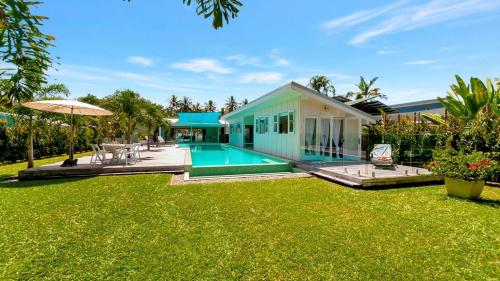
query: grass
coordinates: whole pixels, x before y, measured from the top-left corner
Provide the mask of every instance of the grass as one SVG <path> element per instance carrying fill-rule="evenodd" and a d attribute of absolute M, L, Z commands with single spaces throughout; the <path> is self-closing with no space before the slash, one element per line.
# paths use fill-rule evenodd
<path fill-rule="evenodd" d="M 27 168 L 27 162 L 18 162 L 20 163 L 0 165 L 0 181 L 13 176 L 17 176 L 18 172 L 19 171 Z M 62 156 L 59 156 L 47 158 L 39 159 L 34 161 L 35 167 L 44 165 L 51 164 L 63 161 L 68 158 L 67 154 Z M 84 153 L 74 154 L 75 158 L 92 155 L 92 152 L 82 152 Z"/>
<path fill-rule="evenodd" d="M 135 175 L 9 183 L 0 183 L 0 279 L 63 279 L 206 280 L 324 280 L 368 280 L 372 279 L 401 280 L 435 279 L 440 280 L 496 280 L 500 274 L 500 219 L 500 188 L 486 188 L 480 201 L 470 201 L 447 197 L 442 186 L 435 186 L 377 191 L 360 191 L 339 186 L 315 178 L 217 184 L 170 186 L 170 175 Z"/>

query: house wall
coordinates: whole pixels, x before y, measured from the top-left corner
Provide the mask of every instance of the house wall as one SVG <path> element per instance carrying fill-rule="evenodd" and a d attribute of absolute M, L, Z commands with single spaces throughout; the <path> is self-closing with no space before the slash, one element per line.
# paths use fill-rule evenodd
<path fill-rule="evenodd" d="M 298 130 L 300 127 L 300 122 L 297 117 L 300 115 L 300 101 L 298 97 L 294 97 L 265 107 L 254 112 L 254 118 L 267 117 L 269 121 L 268 126 L 268 132 L 264 134 L 255 133 L 255 124 L 254 127 L 254 149 L 257 151 L 279 156 L 290 159 L 296 160 L 300 160 L 300 153 L 299 144 L 300 134 Z M 273 116 L 282 113 L 287 113 L 290 112 L 294 112 L 294 132 L 290 132 L 286 134 L 279 134 L 279 132 L 273 132 Z"/>
<path fill-rule="evenodd" d="M 305 147 L 305 118 L 317 118 L 316 127 L 317 136 L 316 141 L 316 148 L 319 149 L 320 140 L 319 136 L 321 131 L 320 130 L 321 122 L 319 121 L 323 118 L 340 119 L 344 120 L 343 132 L 340 133 L 344 135 L 343 150 L 344 157 L 357 158 L 361 157 L 361 124 L 360 126 L 361 119 L 350 114 L 342 110 L 327 105 L 321 101 L 310 99 L 305 99 L 301 101 L 301 132 L 300 143 L 301 151 L 304 151 Z"/>
<path fill-rule="evenodd" d="M 244 137 L 244 125 L 243 127 L 244 122 L 243 117 L 239 118 L 228 120 L 230 122 L 229 129 L 229 144 L 236 146 L 243 147 Z M 240 125 L 240 129 L 238 131 L 238 124 Z"/>
<path fill-rule="evenodd" d="M 305 147 L 305 117 L 312 117 L 317 118 L 316 127 L 317 136 L 316 139 L 317 147 L 319 150 L 320 118 L 339 119 L 344 121 L 342 136 L 344 136 L 343 147 L 343 155 L 350 157 L 357 158 L 361 157 L 361 117 L 357 116 L 320 99 L 312 98 L 297 94 L 290 94 L 285 98 L 281 98 L 272 102 L 268 101 L 253 108 L 248 109 L 237 116 L 227 119 L 228 122 L 234 126 L 239 123 L 242 127 L 239 133 L 236 128 L 229 134 L 230 144 L 241 147 L 244 147 L 244 118 L 253 115 L 254 123 L 254 150 L 265 153 L 295 160 L 302 160 Z M 295 129 L 293 133 L 283 134 L 279 134 L 279 132 L 273 132 L 273 115 L 282 113 L 289 112 L 294 112 L 294 125 Z M 268 132 L 263 134 L 256 132 L 255 120 L 262 117 L 268 117 Z"/>
<path fill-rule="evenodd" d="M 361 120 L 357 118 L 346 118 L 344 122 L 345 122 L 344 138 L 345 139 L 344 146 L 344 154 L 348 157 L 361 157 Z"/>

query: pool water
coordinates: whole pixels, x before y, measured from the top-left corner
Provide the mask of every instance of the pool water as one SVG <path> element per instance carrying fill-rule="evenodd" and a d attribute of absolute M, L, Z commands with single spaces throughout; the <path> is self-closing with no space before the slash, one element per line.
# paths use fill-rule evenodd
<path fill-rule="evenodd" d="M 293 167 L 291 162 L 267 155 L 250 151 L 227 145 L 215 144 L 191 144 L 181 146 L 189 148 L 191 156 L 191 165 L 186 165 L 185 170 L 189 173 L 189 177 L 229 175 L 266 173 L 291 172 Z"/>
<path fill-rule="evenodd" d="M 265 155 L 229 146 L 221 145 L 190 145 L 191 157 L 193 166 L 212 166 L 235 165 L 269 164 L 287 163 L 285 161 Z"/>

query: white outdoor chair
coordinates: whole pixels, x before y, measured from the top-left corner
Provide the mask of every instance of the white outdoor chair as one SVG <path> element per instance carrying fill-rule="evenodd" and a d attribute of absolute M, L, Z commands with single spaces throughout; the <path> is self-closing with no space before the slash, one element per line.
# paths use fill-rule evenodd
<path fill-rule="evenodd" d="M 138 161 L 140 161 L 140 144 L 138 143 L 133 143 L 135 144 L 128 145 L 122 150 L 121 157 L 123 157 L 125 161 L 125 165 L 131 164 L 135 164 Z"/>
<path fill-rule="evenodd" d="M 97 164 L 98 159 L 102 164 L 104 164 L 107 162 L 106 157 L 106 151 L 100 148 L 101 147 L 97 144 L 92 144 L 93 154 L 91 157 L 90 164 Z"/>
<path fill-rule="evenodd" d="M 370 158 L 373 165 L 377 166 L 386 167 L 391 167 L 394 165 L 392 157 L 392 148 L 390 144 L 375 144 L 374 148 L 370 154 Z"/>

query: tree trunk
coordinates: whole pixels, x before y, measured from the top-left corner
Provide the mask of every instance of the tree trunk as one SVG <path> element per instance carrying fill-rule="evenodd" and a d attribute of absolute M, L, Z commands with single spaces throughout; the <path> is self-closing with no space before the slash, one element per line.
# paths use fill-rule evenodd
<path fill-rule="evenodd" d="M 150 130 L 151 130 L 149 124 L 148 126 L 147 133 L 148 137 L 147 144 L 147 150 L 150 151 L 150 145 L 151 141 Z"/>
<path fill-rule="evenodd" d="M 33 118 L 31 114 L 29 118 L 28 138 L 28 164 L 27 168 L 32 168 L 34 167 L 33 150 L 33 134 L 32 130 L 33 130 L 32 126 L 32 122 Z"/>
<path fill-rule="evenodd" d="M 128 119 L 127 128 L 127 144 L 131 144 L 131 118 Z"/>

